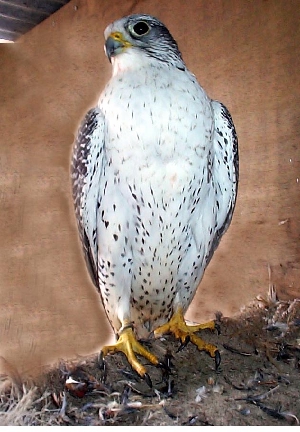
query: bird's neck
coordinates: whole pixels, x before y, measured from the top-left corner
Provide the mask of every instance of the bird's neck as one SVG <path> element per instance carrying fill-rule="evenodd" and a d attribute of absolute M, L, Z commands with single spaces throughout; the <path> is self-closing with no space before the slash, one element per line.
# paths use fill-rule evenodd
<path fill-rule="evenodd" d="M 157 58 L 150 56 L 145 53 L 139 52 L 133 49 L 129 49 L 116 56 L 111 58 L 112 68 L 112 76 L 116 76 L 128 71 L 133 73 L 144 68 L 149 68 L 154 67 L 157 69 L 165 68 L 169 69 L 177 66 L 166 62 L 158 60 Z M 185 68 L 183 63 L 179 65 Z"/>

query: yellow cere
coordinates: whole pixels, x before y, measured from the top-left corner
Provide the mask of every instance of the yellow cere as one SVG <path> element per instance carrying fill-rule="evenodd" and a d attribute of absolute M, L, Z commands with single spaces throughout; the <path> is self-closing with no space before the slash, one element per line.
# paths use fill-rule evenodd
<path fill-rule="evenodd" d="M 132 44 L 126 40 L 121 32 L 112 32 L 110 35 L 110 37 L 116 41 L 121 42 L 123 46 L 127 48 L 132 46 Z"/>

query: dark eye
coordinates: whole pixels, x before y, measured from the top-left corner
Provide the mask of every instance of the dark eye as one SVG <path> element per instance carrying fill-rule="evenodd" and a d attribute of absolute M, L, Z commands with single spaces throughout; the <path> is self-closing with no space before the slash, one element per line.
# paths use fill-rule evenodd
<path fill-rule="evenodd" d="M 132 31 L 135 35 L 140 36 L 146 35 L 149 31 L 150 29 L 149 25 L 145 22 L 143 21 L 141 21 L 137 23 L 132 27 Z"/>

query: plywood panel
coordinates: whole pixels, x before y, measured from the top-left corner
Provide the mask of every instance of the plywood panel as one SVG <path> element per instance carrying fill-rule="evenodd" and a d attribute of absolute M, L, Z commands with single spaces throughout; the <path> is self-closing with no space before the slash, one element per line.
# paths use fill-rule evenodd
<path fill-rule="evenodd" d="M 299 141 L 300 51 L 299 6 L 297 1 L 276 0 L 249 2 L 245 0 L 221 1 L 173 1 L 171 10 L 169 2 L 154 1 L 142 2 L 100 2 L 96 0 L 73 1 L 22 38 L 20 44 L 0 46 L 0 92 L 0 192 L 1 256 L 0 267 L 1 293 L 0 316 L 1 342 L 0 353 L 19 368 L 22 373 L 37 373 L 42 365 L 58 359 L 95 352 L 112 336 L 98 297 L 87 275 L 79 246 L 70 196 L 69 159 L 75 131 L 84 112 L 93 105 L 110 74 L 110 66 L 103 53 L 103 30 L 109 22 L 129 13 L 144 12 L 153 14 L 166 23 L 176 39 L 187 63 L 211 97 L 219 99 L 229 107 L 236 125 L 240 142 L 240 185 L 238 201 L 232 225 L 210 265 L 188 314 L 189 318 L 200 320 L 212 317 L 216 309 L 228 314 L 238 313 L 240 307 L 268 289 L 268 264 L 272 270 L 272 278 L 282 296 L 299 296 L 300 164 Z"/>

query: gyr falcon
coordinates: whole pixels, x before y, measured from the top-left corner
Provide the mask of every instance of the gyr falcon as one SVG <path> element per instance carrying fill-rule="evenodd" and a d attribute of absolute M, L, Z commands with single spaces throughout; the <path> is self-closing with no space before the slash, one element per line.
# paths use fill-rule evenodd
<path fill-rule="evenodd" d="M 117 337 L 116 344 L 102 348 L 102 355 L 119 351 L 123 352 L 134 369 L 150 383 L 146 369 L 137 358 L 139 354 L 156 366 L 160 361 L 138 341 L 153 332 L 157 336 L 171 331 L 184 343 L 190 341 L 214 357 L 218 367 L 220 355 L 216 347 L 203 341 L 195 332 L 203 328 L 214 328 L 214 322 L 191 327 L 185 323 L 184 315 L 194 296 L 206 268 L 231 221 L 236 201 L 238 178 L 238 142 L 232 118 L 226 107 L 219 102 L 211 100 L 186 66 L 176 43 L 166 27 L 157 19 L 148 15 L 131 15 L 111 23 L 105 30 L 105 52 L 112 65 L 112 76 L 103 91 L 96 107 L 88 111 L 80 126 L 73 150 L 71 173 L 75 211 L 86 261 L 92 280 L 100 293 L 105 310 Z"/>

